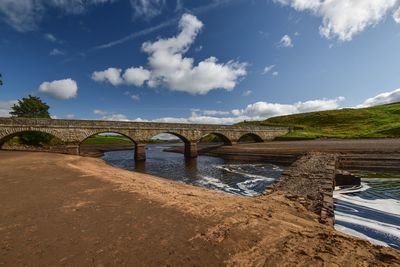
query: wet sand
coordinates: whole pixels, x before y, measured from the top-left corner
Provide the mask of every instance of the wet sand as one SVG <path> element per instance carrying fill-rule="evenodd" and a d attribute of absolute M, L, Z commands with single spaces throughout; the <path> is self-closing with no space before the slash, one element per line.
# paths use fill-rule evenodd
<path fill-rule="evenodd" d="M 109 166 L 100 159 L 47 153 L 0 151 L 0 259 L 0 265 L 9 266 L 89 266 L 257 266 L 400 266 L 400 252 L 390 248 L 375 246 L 365 241 L 336 232 L 330 227 L 319 224 L 317 215 L 307 210 L 300 204 L 279 192 L 264 196 L 250 198 L 225 194 L 170 181 L 153 176 L 126 171 Z"/>

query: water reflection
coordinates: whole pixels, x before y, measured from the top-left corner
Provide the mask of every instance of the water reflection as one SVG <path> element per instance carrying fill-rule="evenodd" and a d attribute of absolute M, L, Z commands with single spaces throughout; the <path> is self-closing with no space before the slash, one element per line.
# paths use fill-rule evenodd
<path fill-rule="evenodd" d="M 140 161 L 136 162 L 133 168 L 135 171 L 143 173 L 146 173 L 146 166 L 145 161 Z"/>

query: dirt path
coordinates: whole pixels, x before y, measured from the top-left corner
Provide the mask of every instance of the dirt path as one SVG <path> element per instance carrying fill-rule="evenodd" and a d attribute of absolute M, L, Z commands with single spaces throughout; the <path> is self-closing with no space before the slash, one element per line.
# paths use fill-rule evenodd
<path fill-rule="evenodd" d="M 280 193 L 254 198 L 238 197 L 189 186 L 148 175 L 129 172 L 111 167 L 99 159 L 55 154 L 0 151 L 0 266 L 89 266 L 227 266 L 291 266 L 295 265 L 310 266 L 334 265 L 359 266 L 377 265 L 384 266 L 400 266 L 400 252 L 389 248 L 374 246 L 365 241 L 343 235 L 317 222 L 318 217 L 299 204 L 291 201 Z"/>

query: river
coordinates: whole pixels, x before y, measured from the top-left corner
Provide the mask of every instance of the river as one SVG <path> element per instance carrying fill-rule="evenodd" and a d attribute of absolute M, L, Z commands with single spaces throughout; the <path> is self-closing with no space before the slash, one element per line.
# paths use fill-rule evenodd
<path fill-rule="evenodd" d="M 261 193 L 281 175 L 283 168 L 276 165 L 263 162 L 251 162 L 224 159 L 216 157 L 202 155 L 195 159 L 185 159 L 182 154 L 167 152 L 162 151 L 172 145 L 160 145 L 148 145 L 146 150 L 147 160 L 141 163 L 135 163 L 133 150 L 127 150 L 106 152 L 102 158 L 110 164 L 124 169 L 146 173 L 189 184 L 227 193 L 248 196 L 254 196 Z M 336 223 L 335 228 L 340 231 L 366 239 L 373 243 L 392 247 L 400 249 L 400 179 L 363 179 L 362 186 L 355 188 L 339 189 L 335 190 L 334 194 L 336 206 L 335 215 Z"/>
<path fill-rule="evenodd" d="M 150 174 L 181 182 L 197 186 L 200 186 L 219 191 L 229 193 L 248 196 L 254 196 L 264 191 L 267 186 L 275 181 L 281 174 L 283 170 L 278 166 L 271 164 L 259 162 L 244 162 L 227 160 L 217 157 L 205 156 L 201 155 L 196 159 L 185 159 L 183 155 L 178 153 L 164 152 L 163 150 L 172 145 L 147 145 L 146 154 L 147 158 L 145 162 L 135 163 L 132 150 L 127 150 L 106 152 L 103 157 L 105 161 L 113 165 L 121 168 Z"/>

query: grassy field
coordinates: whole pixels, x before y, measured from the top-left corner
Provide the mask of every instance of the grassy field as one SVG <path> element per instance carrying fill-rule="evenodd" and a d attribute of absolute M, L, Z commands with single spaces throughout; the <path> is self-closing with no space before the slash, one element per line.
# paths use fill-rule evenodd
<path fill-rule="evenodd" d="M 346 109 L 306 113 L 285 116 L 275 117 L 262 121 L 252 121 L 239 123 L 243 125 L 284 126 L 292 127 L 294 130 L 285 136 L 284 139 L 343 138 L 393 138 L 400 137 L 400 103 L 391 104 L 359 109 Z"/>
<path fill-rule="evenodd" d="M 132 141 L 128 138 L 124 136 L 120 135 L 97 135 L 90 137 L 83 142 L 83 144 L 88 144 L 92 145 L 101 144 L 132 144 Z"/>

